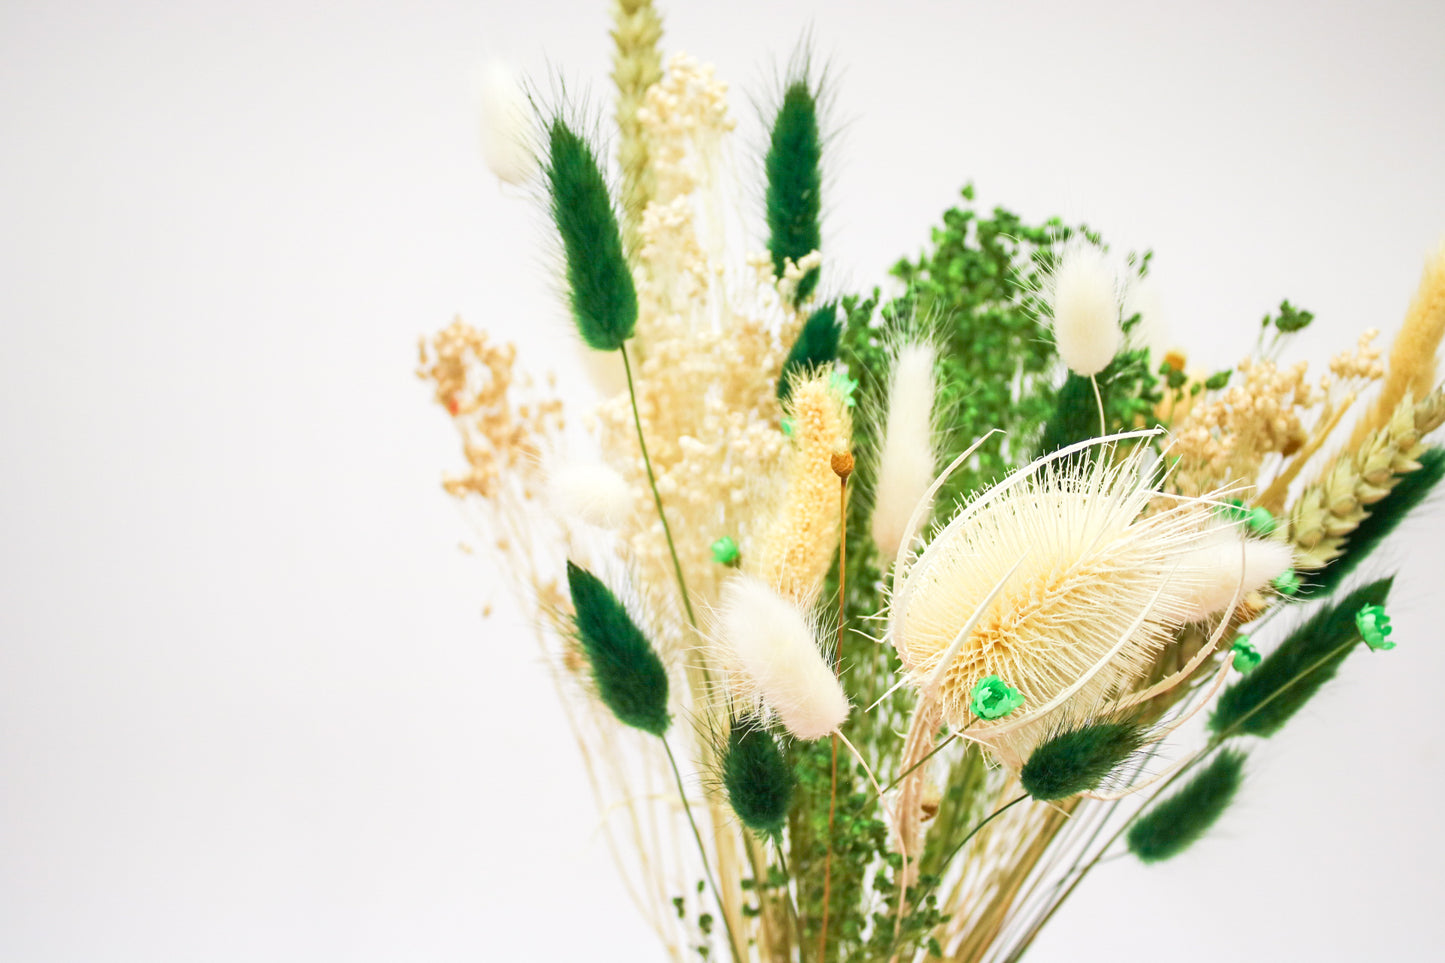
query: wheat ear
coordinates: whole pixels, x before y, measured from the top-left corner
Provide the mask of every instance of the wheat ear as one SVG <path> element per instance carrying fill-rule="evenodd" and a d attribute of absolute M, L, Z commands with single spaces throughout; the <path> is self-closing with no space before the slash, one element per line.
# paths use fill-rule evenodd
<path fill-rule="evenodd" d="M 614 28 L 612 35 L 615 45 L 612 76 L 617 92 L 615 119 L 619 130 L 617 149 L 622 175 L 620 197 L 624 237 L 630 250 L 635 250 L 642 215 L 652 195 L 652 178 L 644 127 L 638 115 L 648 89 L 662 77 L 661 54 L 658 46 L 662 33 L 662 23 L 650 0 L 618 0 L 613 4 Z"/>
<path fill-rule="evenodd" d="M 1315 482 L 1303 490 L 1289 512 L 1289 536 L 1296 549 L 1296 567 L 1307 571 L 1322 568 L 1343 553 L 1346 539 L 1370 513 L 1369 506 L 1385 498 L 1403 475 L 1421 468 L 1418 458 L 1427 449 L 1422 437 L 1445 422 L 1445 388 L 1436 388 L 1417 403 L 1408 393 L 1385 424 L 1365 436 L 1359 445 L 1340 453 Z"/>

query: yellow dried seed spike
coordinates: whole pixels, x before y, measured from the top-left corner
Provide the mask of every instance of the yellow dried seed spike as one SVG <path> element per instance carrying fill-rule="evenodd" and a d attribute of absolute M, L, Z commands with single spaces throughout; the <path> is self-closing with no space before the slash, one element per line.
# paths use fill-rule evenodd
<path fill-rule="evenodd" d="M 815 592 L 831 565 L 840 532 L 839 477 L 834 468 L 834 454 L 848 447 L 851 436 L 851 415 L 837 391 L 830 386 L 830 373 L 825 371 L 793 386 L 789 402 L 794 444 L 784 460 L 785 492 L 746 557 L 745 567 L 788 597 L 801 601 Z"/>

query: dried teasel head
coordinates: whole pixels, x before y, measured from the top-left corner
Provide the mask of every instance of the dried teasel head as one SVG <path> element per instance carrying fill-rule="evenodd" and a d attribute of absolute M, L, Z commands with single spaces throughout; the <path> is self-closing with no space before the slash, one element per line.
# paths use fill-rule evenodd
<path fill-rule="evenodd" d="M 918 550 L 904 554 L 895 577 L 888 615 L 888 634 L 921 697 L 938 700 L 948 724 L 987 746 L 1004 765 L 1017 769 L 1046 735 L 1107 712 L 1146 675 L 1160 650 L 1182 625 L 1199 617 L 1200 599 L 1217 589 L 1215 567 L 1198 565 L 1199 552 L 1212 557 L 1214 535 L 1208 510 L 1194 501 L 1177 500 L 1149 508 L 1156 489 L 1143 469 L 1144 448 L 1126 454 L 1110 442 L 1141 439 L 1146 433 L 1134 432 L 1066 448 L 1017 471 L 964 506 Z M 992 675 L 1007 680 L 1023 696 L 1023 709 L 996 720 L 976 717 L 970 703 L 977 682 Z M 1072 457 L 1091 447 L 1098 448 L 1088 462 Z M 907 545 L 920 522 L 917 512 L 904 539 Z"/>

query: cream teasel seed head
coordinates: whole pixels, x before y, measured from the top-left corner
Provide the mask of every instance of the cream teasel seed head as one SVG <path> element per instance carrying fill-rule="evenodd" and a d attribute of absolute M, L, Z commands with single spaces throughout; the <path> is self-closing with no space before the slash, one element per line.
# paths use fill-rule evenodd
<path fill-rule="evenodd" d="M 948 724 L 989 747 L 1000 761 L 1016 770 L 1047 731 L 1104 713 L 1151 669 L 1159 652 L 1180 626 L 1193 620 L 1219 580 L 1215 567 L 1200 564 L 1195 553 L 1212 548 L 1214 518 L 1198 500 L 1179 500 L 1163 508 L 1149 505 L 1158 493 L 1148 473 L 1141 471 L 1145 446 L 1121 454 L 1116 442 L 1146 438 L 1154 432 L 1140 430 L 1071 446 L 1022 468 L 965 505 L 920 548 L 904 554 L 895 574 L 888 614 L 888 636 L 923 699 L 938 699 Z M 974 718 L 969 706 L 974 686 L 990 674 L 1000 676 L 1024 695 L 1024 708 L 991 722 Z M 1099 449 L 1086 463 L 1070 457 L 1091 447 Z M 916 512 L 909 529 L 917 529 L 921 515 Z"/>

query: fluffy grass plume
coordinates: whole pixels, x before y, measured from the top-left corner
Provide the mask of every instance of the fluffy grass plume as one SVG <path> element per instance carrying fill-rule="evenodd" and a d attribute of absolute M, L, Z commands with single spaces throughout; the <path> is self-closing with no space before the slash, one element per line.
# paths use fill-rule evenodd
<path fill-rule="evenodd" d="M 1222 693 L 1211 716 L 1209 725 L 1217 734 L 1249 734 L 1262 737 L 1273 735 L 1329 680 L 1360 638 L 1354 615 L 1366 604 L 1384 605 L 1393 581 L 1393 576 L 1357 588 L 1332 605 L 1324 605 L 1252 671 Z"/>
<path fill-rule="evenodd" d="M 777 386 L 777 395 L 780 401 L 786 401 L 790 394 L 793 380 L 812 370 L 832 363 L 837 358 L 841 331 L 837 318 L 836 305 L 829 304 L 812 312 L 804 323 L 782 367 Z"/>
<path fill-rule="evenodd" d="M 1311 580 L 1315 593 L 1322 596 L 1332 593 L 1359 564 L 1392 533 L 1402 520 L 1424 502 L 1445 475 L 1445 449 L 1435 447 L 1429 449 L 1417 459 L 1421 467 L 1417 470 L 1401 475 L 1397 484 L 1382 500 L 1370 506 L 1370 513 L 1348 537 L 1343 547 L 1343 554 L 1313 576 Z"/>
<path fill-rule="evenodd" d="M 571 309 L 582 339 L 591 348 L 604 351 L 618 350 L 633 333 L 639 308 L 632 276 L 625 257 L 621 234 L 603 173 L 592 147 L 559 116 L 552 121 L 549 132 L 548 180 L 553 218 L 564 246 Z"/>
<path fill-rule="evenodd" d="M 784 754 L 776 739 L 756 716 L 745 715 L 732 720 L 721 762 L 722 782 L 730 805 L 743 824 L 760 835 L 775 837 L 781 834 L 791 802 L 794 780 Z"/>
<path fill-rule="evenodd" d="M 656 651 L 620 601 L 600 579 L 569 561 L 567 567 L 568 584 L 574 608 L 578 641 L 589 662 L 599 697 L 622 723 L 661 737 L 669 726 L 667 673 Z"/>
<path fill-rule="evenodd" d="M 814 740 L 836 730 L 847 717 L 850 706 L 838 680 L 819 647 L 814 628 L 797 604 L 785 598 L 763 581 L 743 573 L 731 577 L 722 589 L 718 617 L 721 662 L 728 666 L 742 701 L 758 700 L 776 715 L 790 733 L 801 740 Z"/>
<path fill-rule="evenodd" d="M 820 248 L 821 174 L 821 138 L 816 94 L 805 79 L 796 79 L 788 84 L 772 127 L 770 143 L 765 162 L 767 182 L 766 209 L 769 232 L 769 248 L 776 277 L 783 277 L 787 261 L 795 262 Z M 807 273 L 796 288 L 797 302 L 805 301 L 816 287 L 819 273 L 816 268 Z"/>
<path fill-rule="evenodd" d="M 936 473 L 932 420 L 935 390 L 935 353 L 932 344 L 920 342 L 903 345 L 898 351 L 891 367 L 884 434 L 878 466 L 876 489 L 870 525 L 871 534 L 880 551 L 885 566 L 896 557 L 909 519 L 921 499 L 925 497 Z"/>
<path fill-rule="evenodd" d="M 1142 746 L 1146 733 L 1142 726 L 1125 722 L 1094 722 L 1067 729 L 1039 743 L 1020 771 L 1020 782 L 1025 791 L 1036 800 L 1052 800 L 1064 798 L 1097 788 L 1103 780 Z"/>
<path fill-rule="evenodd" d="M 1156 803 L 1133 824 L 1127 834 L 1127 846 L 1141 862 L 1150 863 L 1161 861 L 1177 855 L 1203 836 L 1229 805 L 1241 784 L 1246 753 L 1226 749 L 1219 752 L 1209 764 L 1190 779 L 1184 787 L 1162 802 Z"/>
<path fill-rule="evenodd" d="M 499 179 L 512 185 L 523 185 L 530 179 L 536 166 L 535 158 L 528 144 L 528 129 L 531 115 L 526 96 L 511 69 L 501 61 L 490 61 L 482 67 L 477 79 L 478 98 L 480 103 L 482 149 L 485 162 Z"/>
<path fill-rule="evenodd" d="M 1241 594 L 1261 590 L 1277 576 L 1294 568 L 1294 559 L 1288 544 L 1280 540 L 1243 537 L 1233 526 L 1220 526 L 1208 532 L 1204 540 L 1181 560 L 1180 565 L 1198 574 L 1195 593 L 1191 598 L 1194 619 L 1202 620 L 1230 605 L 1238 590 Z"/>
<path fill-rule="evenodd" d="M 608 529 L 615 528 L 631 511 L 633 504 L 633 491 L 624 478 L 609 466 L 599 463 L 560 464 L 547 475 L 547 495 L 554 508 L 567 518 L 578 519 L 589 524 Z"/>
<path fill-rule="evenodd" d="M 1046 301 L 1059 354 L 1072 372 L 1086 378 L 1103 371 L 1121 347 L 1120 306 L 1121 296 L 1119 274 L 1102 249 L 1095 245 L 1081 240 L 1073 240 L 1066 245 L 1059 262 L 1045 283 Z"/>

